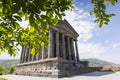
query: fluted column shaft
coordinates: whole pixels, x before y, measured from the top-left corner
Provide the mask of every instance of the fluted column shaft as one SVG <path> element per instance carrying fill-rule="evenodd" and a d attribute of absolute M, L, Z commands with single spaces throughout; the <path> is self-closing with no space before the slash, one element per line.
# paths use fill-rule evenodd
<path fill-rule="evenodd" d="M 78 50 L 77 41 L 75 41 L 76 52 L 76 56 L 78 63 L 79 61 L 79 55 Z"/>
<path fill-rule="evenodd" d="M 46 47 L 42 46 L 42 59 L 46 58 L 45 57 L 45 48 Z"/>
<path fill-rule="evenodd" d="M 39 55 L 39 60 L 42 59 L 42 47 L 40 47 L 39 53 L 38 57 Z"/>
<path fill-rule="evenodd" d="M 59 48 L 59 32 L 56 32 L 56 56 L 59 57 L 60 57 Z"/>
<path fill-rule="evenodd" d="M 48 45 L 48 58 L 52 58 L 53 56 L 53 48 L 52 50 L 53 46 L 53 36 L 52 29 L 49 29 L 49 44 L 51 45 Z"/>
<path fill-rule="evenodd" d="M 25 49 L 24 56 L 25 54 L 24 58 L 24 62 L 27 62 L 27 58 L 28 54 L 27 51 L 28 53 L 28 48 L 25 47 Z"/>
<path fill-rule="evenodd" d="M 28 62 L 31 61 L 31 43 L 29 44 L 28 53 Z"/>
<path fill-rule="evenodd" d="M 75 60 L 75 55 L 74 44 L 73 39 L 71 39 L 71 47 L 73 60 Z"/>
<path fill-rule="evenodd" d="M 65 36 L 66 35 L 62 34 L 62 46 L 63 56 L 65 60 L 66 58 L 66 53 L 65 40 Z"/>
<path fill-rule="evenodd" d="M 68 48 L 69 60 L 71 60 L 71 51 L 70 42 L 70 38 L 68 37 L 67 36 Z"/>
<path fill-rule="evenodd" d="M 24 61 L 23 62 L 24 58 L 24 46 L 22 46 L 21 56 L 20 59 L 20 63 L 23 63 Z"/>

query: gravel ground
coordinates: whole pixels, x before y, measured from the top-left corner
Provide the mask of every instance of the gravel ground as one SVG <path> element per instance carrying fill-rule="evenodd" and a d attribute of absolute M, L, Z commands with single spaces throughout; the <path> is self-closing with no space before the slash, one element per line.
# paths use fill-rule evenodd
<path fill-rule="evenodd" d="M 38 77 L 28 76 L 14 75 L 6 75 L 0 76 L 1 77 L 5 78 L 9 80 L 120 80 L 120 72 L 114 72 L 116 73 L 112 72 L 91 72 L 93 73 L 89 73 L 75 76 L 66 78 L 59 78 L 61 79 L 55 78 L 50 78 Z"/>

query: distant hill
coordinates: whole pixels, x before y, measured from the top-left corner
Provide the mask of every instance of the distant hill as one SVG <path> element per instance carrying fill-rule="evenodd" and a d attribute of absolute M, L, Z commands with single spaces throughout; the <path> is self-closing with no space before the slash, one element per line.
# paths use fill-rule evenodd
<path fill-rule="evenodd" d="M 5 70 L 4 69 L 5 74 L 9 68 L 9 67 L 13 65 L 13 66 L 17 66 L 15 65 L 19 63 L 19 59 L 14 59 L 12 60 L 0 60 L 0 65 L 4 66 Z"/>
<path fill-rule="evenodd" d="M 92 67 L 100 67 L 109 66 L 116 65 L 116 64 L 111 62 L 105 61 L 99 59 L 93 58 L 89 58 L 91 59 L 81 59 L 81 61 L 88 61 L 89 62 L 89 66 Z"/>

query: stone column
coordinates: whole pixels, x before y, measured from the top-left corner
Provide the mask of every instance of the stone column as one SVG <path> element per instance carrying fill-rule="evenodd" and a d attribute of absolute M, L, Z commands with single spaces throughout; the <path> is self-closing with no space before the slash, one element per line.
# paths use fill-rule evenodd
<path fill-rule="evenodd" d="M 77 40 L 75 41 L 76 53 L 76 58 L 79 63 L 79 55 L 78 51 Z"/>
<path fill-rule="evenodd" d="M 24 45 L 24 58 L 23 62 L 26 62 L 26 47 Z"/>
<path fill-rule="evenodd" d="M 35 53 L 36 61 L 40 60 L 39 59 L 39 57 L 40 53 L 39 51 L 36 55 Z"/>
<path fill-rule="evenodd" d="M 42 47 L 40 47 L 39 56 L 39 60 L 42 59 Z"/>
<path fill-rule="evenodd" d="M 66 59 L 66 53 L 65 40 L 65 36 L 66 35 L 62 34 L 62 50 L 64 59 Z"/>
<path fill-rule="evenodd" d="M 34 61 L 34 56 L 31 55 L 31 61 Z"/>
<path fill-rule="evenodd" d="M 28 62 L 31 61 L 31 44 L 29 44 L 28 53 Z"/>
<path fill-rule="evenodd" d="M 27 62 L 28 60 L 28 48 L 25 48 L 25 60 L 23 61 Z"/>
<path fill-rule="evenodd" d="M 39 59 L 39 53 L 38 53 L 34 56 L 36 57 L 36 61 L 40 60 Z"/>
<path fill-rule="evenodd" d="M 52 57 L 53 53 L 53 49 L 52 51 L 53 43 L 53 34 L 52 29 L 49 29 L 49 39 L 48 52 L 48 58 L 52 58 L 53 56 Z"/>
<path fill-rule="evenodd" d="M 27 58 L 26 62 L 29 62 L 30 55 L 30 51 L 28 47 L 27 50 Z"/>
<path fill-rule="evenodd" d="M 44 59 L 45 55 L 45 47 L 43 45 L 41 51 L 42 49 L 42 61 Z"/>
<path fill-rule="evenodd" d="M 69 54 L 68 52 L 69 56 L 69 60 L 71 60 L 71 50 L 70 43 L 70 39 L 71 38 L 67 37 L 68 46 L 68 50 Z"/>
<path fill-rule="evenodd" d="M 24 61 L 23 62 L 24 58 L 24 46 L 22 46 L 21 56 L 20 59 L 20 63 L 23 63 Z"/>
<path fill-rule="evenodd" d="M 75 55 L 74 44 L 73 39 L 71 39 L 71 48 L 73 60 L 75 60 Z"/>
<path fill-rule="evenodd" d="M 45 48 L 45 53 L 44 58 L 48 58 L 48 45 L 46 45 Z"/>
<path fill-rule="evenodd" d="M 31 55 L 31 61 L 34 61 L 34 57 L 35 56 Z M 33 46 L 31 44 L 31 50 Z"/>
<path fill-rule="evenodd" d="M 59 32 L 56 32 L 56 57 L 60 57 L 60 54 L 59 51 L 60 53 L 59 48 Z"/>
<path fill-rule="evenodd" d="M 23 57 L 22 55 L 23 59 L 22 62 L 24 63 L 25 62 L 26 52 L 26 47 L 24 45 L 23 50 Z"/>

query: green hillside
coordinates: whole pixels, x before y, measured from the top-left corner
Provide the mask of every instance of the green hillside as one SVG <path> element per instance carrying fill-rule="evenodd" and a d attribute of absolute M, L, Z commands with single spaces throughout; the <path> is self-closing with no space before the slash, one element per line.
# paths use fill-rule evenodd
<path fill-rule="evenodd" d="M 89 62 L 89 66 L 92 67 L 99 67 L 108 66 L 115 65 L 115 64 L 110 62 L 101 60 L 95 58 L 92 58 L 88 59 L 81 59 L 81 61 L 88 61 Z"/>
<path fill-rule="evenodd" d="M 0 65 L 4 66 L 5 70 L 3 71 L 6 73 L 8 71 L 9 67 L 13 65 L 14 66 L 19 63 L 19 59 L 15 59 L 13 60 L 0 60 Z"/>

